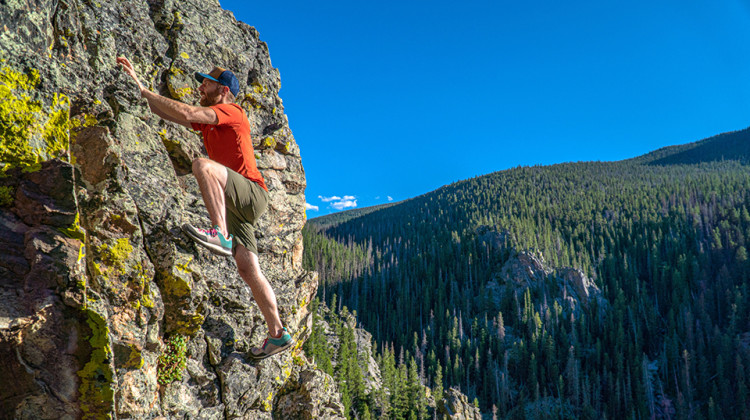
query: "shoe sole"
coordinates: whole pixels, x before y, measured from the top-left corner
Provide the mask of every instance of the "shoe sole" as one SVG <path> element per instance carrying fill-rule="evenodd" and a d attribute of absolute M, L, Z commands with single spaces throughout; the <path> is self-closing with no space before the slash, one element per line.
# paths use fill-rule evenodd
<path fill-rule="evenodd" d="M 251 350 L 249 354 L 251 359 L 256 360 L 262 360 L 269 357 L 282 352 L 294 346 L 296 340 L 292 339 L 283 347 L 279 347 L 273 352 L 268 354 L 262 353 L 258 355 L 254 355 Z"/>
<path fill-rule="evenodd" d="M 227 250 L 221 246 L 207 242 L 200 236 L 203 236 L 193 231 L 192 226 L 188 225 L 183 225 L 182 230 L 192 239 L 197 243 L 201 245 L 216 254 L 224 256 L 232 256 L 231 250 Z"/>

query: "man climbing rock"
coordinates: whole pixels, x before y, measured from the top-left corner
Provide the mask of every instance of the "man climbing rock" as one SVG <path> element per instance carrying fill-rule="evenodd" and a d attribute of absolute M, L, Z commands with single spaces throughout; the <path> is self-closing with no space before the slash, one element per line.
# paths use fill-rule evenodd
<path fill-rule="evenodd" d="M 234 257 L 240 276 L 248 284 L 268 326 L 268 337 L 261 347 L 251 349 L 250 356 L 255 359 L 262 359 L 290 348 L 295 342 L 280 321 L 275 293 L 260 269 L 255 236 L 255 223 L 267 208 L 269 198 L 268 189 L 256 165 L 250 134 L 250 124 L 242 108 L 233 102 L 239 91 L 239 82 L 231 71 L 216 67 L 208 73 L 196 73 L 195 77 L 201 84 L 198 89 L 200 93 L 200 106 L 193 106 L 164 97 L 147 89 L 140 83 L 133 66 L 127 58 L 118 57 L 117 62 L 125 72 L 136 81 L 142 97 L 148 101 L 151 111 L 162 118 L 201 132 L 208 157 L 195 159 L 192 164 L 192 170 L 198 182 L 213 228 L 203 229 L 187 225 L 182 228 L 194 241 L 217 254 Z"/>

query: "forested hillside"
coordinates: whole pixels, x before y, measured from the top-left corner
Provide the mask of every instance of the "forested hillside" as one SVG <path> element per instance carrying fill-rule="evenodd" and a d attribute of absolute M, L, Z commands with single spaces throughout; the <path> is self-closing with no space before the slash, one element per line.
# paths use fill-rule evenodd
<path fill-rule="evenodd" d="M 750 128 L 742 130 L 725 133 L 696 142 L 683 145 L 666 147 L 632 160 L 635 162 L 654 165 L 677 164 L 694 164 L 704 162 L 730 160 L 734 160 L 746 163 L 750 163 Z"/>
<path fill-rule="evenodd" d="M 502 418 L 750 418 L 750 330 L 748 240 L 750 236 L 750 173 L 747 132 L 740 131 L 620 162 L 571 163 L 542 167 L 520 167 L 455 183 L 419 197 L 336 224 L 312 218 L 305 229 L 305 264 L 321 273 L 320 297 L 332 306 L 353 311 L 379 347 L 391 346 L 416 361 L 421 381 L 435 390 L 455 386 L 477 402 L 484 413 Z"/>

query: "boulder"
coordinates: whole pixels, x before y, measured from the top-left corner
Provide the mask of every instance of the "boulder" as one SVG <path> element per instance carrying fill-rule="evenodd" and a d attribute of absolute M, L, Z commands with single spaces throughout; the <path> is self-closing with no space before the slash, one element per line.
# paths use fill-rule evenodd
<path fill-rule="evenodd" d="M 204 227 L 210 222 L 190 167 L 193 158 L 206 155 L 198 133 L 165 121 L 152 114 L 130 78 L 115 65 L 116 56 L 128 56 L 145 85 L 166 96 L 189 103 L 198 101 L 194 72 L 210 70 L 215 65 L 231 69 L 241 82 L 237 101 L 248 113 L 259 167 L 270 189 L 269 211 L 260 219 L 257 236 L 261 266 L 277 294 L 281 317 L 301 346 L 309 332 L 308 306 L 317 289 L 317 275 L 302 269 L 302 228 L 305 222 L 305 176 L 300 153 L 279 97 L 280 75 L 271 64 L 268 48 L 254 28 L 237 20 L 216 1 L 198 3 L 167 1 L 34 0 L 30 2 L 0 2 L 0 120 L 11 123 L 0 126 L 0 322 L 0 375 L 16 385 L 0 389 L 0 410 L 11 418 L 270 418 L 279 403 L 288 411 L 288 401 L 305 400 L 310 410 L 321 413 L 335 412 L 335 397 L 320 401 L 309 398 L 312 387 L 323 379 L 312 367 L 292 362 L 302 356 L 299 348 L 256 363 L 246 353 L 264 340 L 267 326 L 232 258 L 219 257 L 195 245 L 179 228 L 184 222 Z"/>
<path fill-rule="evenodd" d="M 459 420 L 482 420 L 482 417 L 479 408 L 470 403 L 469 402 L 467 396 L 455 388 L 449 388 L 445 393 L 445 398 L 437 402 L 437 417 L 442 419 Z"/>

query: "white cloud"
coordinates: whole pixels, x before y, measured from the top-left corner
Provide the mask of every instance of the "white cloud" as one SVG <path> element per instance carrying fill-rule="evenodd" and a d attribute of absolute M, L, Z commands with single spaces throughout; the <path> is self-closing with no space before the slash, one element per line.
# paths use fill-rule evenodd
<path fill-rule="evenodd" d="M 325 202 L 329 202 L 337 200 L 341 200 L 341 197 L 336 196 L 326 197 L 319 195 L 318 197 L 321 201 Z"/>
<path fill-rule="evenodd" d="M 387 198 L 389 202 L 394 200 L 391 196 L 387 196 Z"/>
<path fill-rule="evenodd" d="M 318 197 L 321 201 L 325 203 L 329 203 L 328 208 L 332 208 L 338 210 L 357 207 L 357 200 L 356 196 L 352 195 L 344 195 L 343 198 L 337 195 L 326 197 L 319 195 Z"/>
<path fill-rule="evenodd" d="M 357 207 L 357 201 L 355 200 L 340 200 L 342 201 L 333 202 L 330 206 L 338 210 L 342 210 L 346 208 L 352 208 Z"/>
<path fill-rule="evenodd" d="M 305 207 L 307 211 L 308 210 L 319 211 L 319 206 L 312 205 L 308 203 L 305 203 Z"/>

